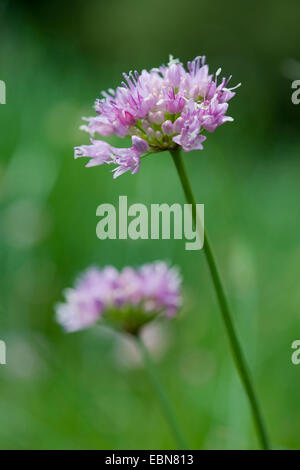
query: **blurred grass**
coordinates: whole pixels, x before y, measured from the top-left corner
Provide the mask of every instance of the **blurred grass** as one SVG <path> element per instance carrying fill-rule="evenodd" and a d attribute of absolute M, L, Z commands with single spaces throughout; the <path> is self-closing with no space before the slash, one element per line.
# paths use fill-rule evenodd
<path fill-rule="evenodd" d="M 171 41 L 172 25 L 164 25 L 164 36 L 155 37 L 155 29 L 150 35 L 155 47 L 140 38 L 145 26 L 136 22 L 125 45 L 111 35 L 112 43 L 105 42 L 106 50 L 101 49 L 96 20 L 117 31 L 124 29 L 121 3 L 117 1 L 112 12 L 104 3 L 89 9 L 77 1 L 74 15 L 84 11 L 85 17 L 78 35 L 78 23 L 62 32 L 64 14 L 52 24 L 43 10 L 18 5 L 10 9 L 4 1 L 2 7 L 3 42 L 0 47 L 1 78 L 7 83 L 7 104 L 0 107 L 1 144 L 0 153 L 0 337 L 7 342 L 7 366 L 0 366 L 0 448 L 48 448 L 163 449 L 175 446 L 142 366 L 124 365 L 121 360 L 118 339 L 104 331 L 93 329 L 66 336 L 54 322 L 53 304 L 61 299 L 61 289 L 71 285 L 76 275 L 89 264 L 133 265 L 157 259 L 165 259 L 180 266 L 184 279 L 185 307 L 179 318 L 167 324 L 166 347 L 157 364 L 192 448 L 253 448 L 257 445 L 248 406 L 234 369 L 220 316 L 202 253 L 184 251 L 184 241 L 101 241 L 96 238 L 96 207 L 103 202 L 117 203 L 119 195 L 128 195 L 129 203 L 184 202 L 170 156 L 166 153 L 145 160 L 138 176 L 125 175 L 114 182 L 108 168 L 85 169 L 82 161 L 73 161 L 73 146 L 88 141 L 87 136 L 78 130 L 81 116 L 92 114 L 92 103 L 101 90 L 117 84 L 122 71 L 137 65 L 150 67 L 166 60 L 169 52 L 189 58 L 208 49 L 213 66 L 224 62 L 225 74 L 233 70 L 235 83 L 241 80 L 244 84 L 229 107 L 236 122 L 224 126 L 206 140 L 204 151 L 186 154 L 186 162 L 198 201 L 205 204 L 205 220 L 215 246 L 240 334 L 263 406 L 274 446 L 299 448 L 300 416 L 298 401 L 300 380 L 298 368 L 290 362 L 292 340 L 297 339 L 300 326 L 299 263 L 300 254 L 299 181 L 299 110 L 290 103 L 290 83 L 280 72 L 280 61 L 295 54 L 294 28 L 289 29 L 289 41 L 281 35 L 277 58 L 271 46 L 271 26 L 263 30 L 246 18 L 242 23 L 232 23 L 224 42 L 233 47 L 226 52 L 219 41 L 224 21 L 214 17 L 204 31 L 190 29 L 186 19 L 181 38 Z M 288 24 L 288 17 L 282 17 L 282 7 L 266 2 L 264 15 L 271 15 L 271 24 Z M 125 15 L 139 18 L 140 8 L 135 1 Z M 178 1 L 173 3 L 172 19 L 181 25 Z M 197 15 L 212 8 L 205 1 L 197 7 Z M 185 12 L 196 28 L 196 16 Z M 153 13 L 146 21 L 153 24 L 158 14 Z M 217 36 L 212 40 L 205 37 L 211 31 Z M 249 41 L 259 54 L 254 57 Z M 70 34 L 77 30 L 76 41 Z M 241 41 L 235 41 L 243 29 Z M 233 15 L 240 21 L 237 10 Z"/>

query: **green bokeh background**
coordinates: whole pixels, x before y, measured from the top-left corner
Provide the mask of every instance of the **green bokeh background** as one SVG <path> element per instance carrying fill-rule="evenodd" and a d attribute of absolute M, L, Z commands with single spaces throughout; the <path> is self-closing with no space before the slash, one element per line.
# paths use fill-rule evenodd
<path fill-rule="evenodd" d="M 128 195 L 129 203 L 185 202 L 170 155 L 164 153 L 145 160 L 137 176 L 125 175 L 114 181 L 108 168 L 85 169 L 83 161 L 73 161 L 73 146 L 89 142 L 86 134 L 78 130 L 83 115 L 93 115 L 92 104 L 102 89 L 117 86 L 123 71 L 153 67 L 166 62 L 170 53 L 184 61 L 205 53 L 212 71 L 222 65 L 224 75 L 233 75 L 232 84 L 243 82 L 229 108 L 235 122 L 224 125 L 206 140 L 204 151 L 184 154 L 198 203 L 205 203 L 205 222 L 213 242 L 234 313 L 234 317 L 261 400 L 274 448 L 300 448 L 300 412 L 299 405 L 300 367 L 291 363 L 291 341 L 300 338 L 300 288 L 299 129 L 300 107 L 291 103 L 291 82 L 300 78 L 299 2 L 261 1 L 164 0 L 41 2 L 1 1 L 0 6 L 0 79 L 7 83 L 7 104 L 0 107 L 0 338 L 7 344 L 7 365 L 0 365 L 0 449 L 172 449 L 175 445 L 143 368 L 127 343 L 99 327 L 66 336 L 54 321 L 54 305 L 79 272 L 91 264 L 123 266 L 164 259 L 180 267 L 184 280 L 184 308 L 177 320 L 157 326 L 150 339 L 156 364 L 192 449 L 257 448 L 257 443 L 248 405 L 234 367 L 203 253 L 184 250 L 184 241 L 101 241 L 96 238 L 96 207 L 103 202 L 117 203 L 119 195 Z"/>

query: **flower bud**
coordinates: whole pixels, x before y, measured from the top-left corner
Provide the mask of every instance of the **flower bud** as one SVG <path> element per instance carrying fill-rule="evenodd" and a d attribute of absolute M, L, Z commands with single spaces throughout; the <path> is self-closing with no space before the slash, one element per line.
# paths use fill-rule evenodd
<path fill-rule="evenodd" d="M 172 135 L 173 131 L 173 123 L 169 120 L 165 121 L 162 125 L 162 129 L 164 133 L 165 134 L 169 136 Z"/>

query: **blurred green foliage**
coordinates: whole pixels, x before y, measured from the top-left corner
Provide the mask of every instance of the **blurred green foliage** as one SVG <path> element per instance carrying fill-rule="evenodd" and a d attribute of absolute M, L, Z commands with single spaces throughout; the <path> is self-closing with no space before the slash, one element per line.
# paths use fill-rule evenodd
<path fill-rule="evenodd" d="M 91 264 L 124 266 L 160 259 L 179 265 L 184 279 L 185 305 L 179 319 L 162 325 L 152 336 L 158 368 L 192 448 L 255 448 L 257 444 L 247 403 L 233 364 L 211 283 L 202 253 L 184 251 L 184 241 L 101 241 L 96 238 L 96 207 L 103 202 L 117 203 L 119 195 L 128 195 L 129 203 L 185 202 L 170 156 L 166 153 L 145 160 L 138 176 L 124 175 L 114 182 L 108 168 L 85 169 L 82 161 L 73 161 L 73 146 L 88 142 L 87 136 L 78 129 L 82 116 L 93 114 L 92 103 L 101 90 L 118 85 L 122 71 L 155 66 L 167 61 L 169 52 L 184 61 L 205 53 L 213 71 L 222 65 L 225 75 L 233 74 L 232 84 L 243 82 L 229 109 L 236 122 L 223 126 L 207 139 L 204 151 L 188 153 L 185 157 L 198 202 L 205 203 L 205 220 L 215 246 L 239 331 L 263 406 L 274 447 L 300 448 L 299 369 L 291 363 L 291 342 L 300 337 L 300 300 L 299 277 L 300 242 L 299 179 L 299 108 L 291 103 L 291 81 L 300 77 L 295 60 L 299 59 L 299 2 L 291 0 L 288 5 L 278 1 L 253 2 L 193 0 L 91 2 L 0 2 L 0 77 L 7 85 L 7 105 L 0 105 L 0 337 L 7 343 L 7 365 L 0 367 L 0 448 L 49 449 L 79 448 L 158 449 L 174 448 L 174 441 L 164 420 L 143 368 L 129 345 L 107 331 L 96 328 L 70 335 L 64 334 L 54 320 L 53 304 L 61 299 L 61 291 L 72 283 L 77 273 Z"/>

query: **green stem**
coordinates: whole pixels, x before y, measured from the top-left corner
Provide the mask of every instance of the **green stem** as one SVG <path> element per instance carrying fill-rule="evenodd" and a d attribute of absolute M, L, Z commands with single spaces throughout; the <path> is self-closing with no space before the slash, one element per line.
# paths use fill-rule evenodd
<path fill-rule="evenodd" d="M 258 401 L 244 356 L 231 316 L 230 310 L 221 279 L 207 234 L 204 229 L 204 244 L 203 249 L 208 265 L 222 315 L 228 336 L 234 360 L 236 365 L 242 382 L 249 400 L 260 443 L 263 449 L 270 449 L 269 439 L 267 433 L 263 418 Z M 196 223 L 196 203 L 181 155 L 179 151 L 172 151 L 171 154 L 177 170 L 185 195 L 187 202 L 192 205 L 193 211 L 193 219 Z"/>
<path fill-rule="evenodd" d="M 172 430 L 178 444 L 178 448 L 181 450 L 187 450 L 188 448 L 176 418 L 170 402 L 160 380 L 153 363 L 150 355 L 144 343 L 138 334 L 136 337 L 137 343 L 141 351 L 150 379 L 155 390 L 158 398 L 160 402 L 161 407 Z"/>

